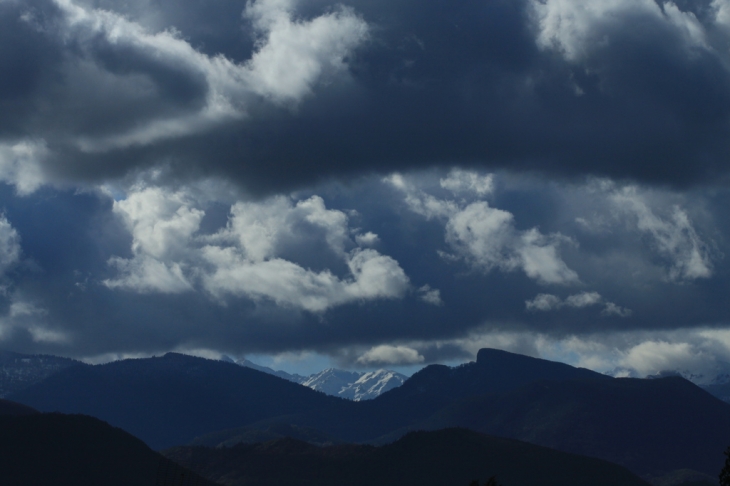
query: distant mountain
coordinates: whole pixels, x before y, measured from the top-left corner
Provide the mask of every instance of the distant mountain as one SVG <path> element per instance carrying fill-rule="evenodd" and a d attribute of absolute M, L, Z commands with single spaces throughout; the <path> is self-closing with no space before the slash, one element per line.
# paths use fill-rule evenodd
<path fill-rule="evenodd" d="M 72 366 L 84 366 L 84 363 L 72 359 L 46 355 L 28 355 L 4 351 L 0 351 L 0 399 L 41 381 L 57 372 Z"/>
<path fill-rule="evenodd" d="M 357 442 L 373 440 L 392 431 L 425 419 L 444 407 L 462 398 L 493 393 L 501 393 L 541 379 L 559 380 L 580 379 L 592 379 L 604 381 L 613 379 L 602 374 L 564 364 L 525 356 L 494 349 L 485 349 L 478 351 L 476 362 L 467 363 L 453 368 L 442 365 L 429 365 L 411 376 L 402 386 L 389 390 L 373 400 L 363 401 L 357 411 L 358 420 L 320 415 L 315 417 L 316 411 L 307 415 L 300 425 L 305 425 L 320 429 L 344 440 Z"/>
<path fill-rule="evenodd" d="M 352 372 L 330 368 L 306 378 L 301 384 L 315 390 L 321 391 L 329 395 L 350 399 L 356 401 L 373 399 L 385 392 L 402 385 L 409 377 L 396 372 L 382 369 L 370 372 Z"/>
<path fill-rule="evenodd" d="M 730 404 L 730 363 L 721 362 L 715 365 L 714 368 L 703 373 L 694 372 L 687 370 L 667 370 L 654 374 L 646 376 L 642 376 L 633 370 L 617 368 L 606 373 L 608 376 L 619 377 L 646 378 L 651 379 L 668 377 L 673 376 L 679 376 L 699 386 L 709 393 Z"/>
<path fill-rule="evenodd" d="M 228 357 L 224 356 L 223 361 L 232 362 L 295 382 L 326 394 L 356 401 L 372 399 L 387 391 L 402 385 L 408 377 L 398 372 L 381 369 L 369 372 L 355 372 L 329 368 L 317 373 L 305 377 L 297 374 L 291 374 L 255 364 L 247 359 L 235 361 Z"/>
<path fill-rule="evenodd" d="M 154 452 L 140 440 L 121 430 L 92 417 L 78 415 L 44 414 L 37 413 L 14 417 L 0 415 L 0 484 L 16 486 L 37 486 L 41 485 L 70 486 L 217 486 L 213 483 Z"/>
<path fill-rule="evenodd" d="M 487 436 L 463 429 L 448 429 L 434 432 L 414 432 L 391 444 L 380 447 L 347 445 L 320 448 L 300 441 L 285 439 L 254 445 L 239 445 L 229 448 L 178 447 L 162 452 L 169 458 L 212 480 L 231 486 L 287 486 L 291 485 L 348 486 L 467 486 L 476 478 L 481 484 L 494 475 L 501 485 L 512 486 L 649 486 L 645 482 L 622 467 L 600 460 L 561 452 L 513 440 Z"/>
<path fill-rule="evenodd" d="M 169 353 L 162 357 L 123 360 L 101 365 L 72 367 L 61 371 L 41 382 L 12 395 L 12 399 L 45 412 L 81 413 L 94 416 L 122 428 L 143 440 L 154 449 L 158 449 L 187 443 L 197 437 L 210 432 L 238 427 L 266 418 L 318 410 L 326 411 L 333 406 L 349 402 L 322 394 L 282 379 L 238 365 L 173 353 Z"/>
<path fill-rule="evenodd" d="M 449 427 L 466 427 L 472 430 L 526 441 L 560 450 L 604 459 L 625 466 L 639 474 L 659 475 L 681 467 L 716 476 L 724 462 L 723 452 L 730 442 L 730 407 L 680 376 L 651 380 L 624 378 L 601 380 L 539 381 L 501 395 L 468 398 L 442 409 L 427 420 L 414 424 L 410 429 L 433 430 Z"/>
<path fill-rule="evenodd" d="M 224 356 L 222 360 L 224 361 L 233 363 L 250 368 L 288 380 L 300 384 L 308 378 L 297 374 L 292 374 L 279 370 L 275 370 L 269 367 L 261 366 L 246 359 L 236 361 L 229 357 Z"/>

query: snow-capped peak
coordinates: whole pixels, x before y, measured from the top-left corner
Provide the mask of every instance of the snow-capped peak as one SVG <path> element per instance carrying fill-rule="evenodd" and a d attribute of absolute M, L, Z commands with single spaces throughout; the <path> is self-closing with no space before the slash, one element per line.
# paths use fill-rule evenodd
<path fill-rule="evenodd" d="M 270 368 L 257 365 L 246 359 L 236 361 L 237 364 L 275 375 L 303 385 L 313 389 L 327 394 L 357 401 L 370 399 L 374 398 L 387 391 L 403 384 L 408 377 L 397 372 L 383 369 L 367 372 L 356 372 L 329 368 L 322 371 L 308 376 L 292 375 L 281 371 L 277 371 Z"/>

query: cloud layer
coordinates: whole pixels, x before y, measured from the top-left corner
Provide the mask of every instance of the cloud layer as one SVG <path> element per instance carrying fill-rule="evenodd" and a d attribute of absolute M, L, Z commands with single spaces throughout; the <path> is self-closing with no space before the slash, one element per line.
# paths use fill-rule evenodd
<path fill-rule="evenodd" d="M 703 373 L 702 359 L 722 366 L 728 319 L 728 182 L 730 147 L 730 4 L 725 0 L 682 1 L 626 0 L 361 1 L 261 0 L 210 3 L 91 0 L 0 0 L 0 343 L 9 349 L 86 357 L 142 355 L 174 349 L 204 353 L 319 353 L 349 366 L 410 365 L 470 357 L 478 342 L 641 375 L 677 365 Z"/>

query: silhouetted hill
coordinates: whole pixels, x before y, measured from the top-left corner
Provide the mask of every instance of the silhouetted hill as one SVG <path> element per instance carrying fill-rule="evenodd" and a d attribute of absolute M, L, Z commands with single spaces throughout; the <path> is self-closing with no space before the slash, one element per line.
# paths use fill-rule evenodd
<path fill-rule="evenodd" d="M 457 426 L 491 434 L 518 439 L 562 450 L 605 459 L 625 466 L 637 473 L 655 475 L 684 467 L 715 476 L 723 466 L 723 453 L 730 440 L 730 406 L 679 376 L 652 380 L 633 379 L 585 380 L 553 382 L 536 382 L 505 394 L 466 399 L 448 407 L 413 427 L 430 430 Z"/>
<path fill-rule="evenodd" d="M 94 416 L 126 430 L 156 449 L 187 443 L 197 437 L 213 431 L 242 426 L 263 418 L 313 410 L 323 410 L 347 402 L 267 374 L 233 364 L 172 353 L 157 358 L 124 360 L 101 365 L 68 368 L 14 395 L 12 399 L 46 412 L 80 413 Z"/>
<path fill-rule="evenodd" d="M 38 414 L 12 417 L 0 416 L 0 484 L 16 486 L 215 486 L 213 483 L 182 467 L 171 462 L 149 448 L 142 441 L 123 431 L 94 418 L 80 415 Z"/>
<path fill-rule="evenodd" d="M 8 400 L 0 399 L 0 416 L 18 416 L 36 414 L 40 412 L 26 405 Z"/>
<path fill-rule="evenodd" d="M 645 482 L 622 467 L 599 460 L 561 452 L 513 440 L 487 436 L 462 429 L 450 429 L 434 432 L 413 432 L 392 444 L 379 447 L 346 445 L 321 448 L 289 438 L 256 445 L 239 445 L 229 448 L 178 447 L 164 452 L 166 456 L 208 478 L 229 486 L 295 486 L 302 485 L 333 486 L 442 486 L 447 485 L 466 486 L 474 479 L 484 480 L 494 475 L 505 486 L 648 486 Z"/>

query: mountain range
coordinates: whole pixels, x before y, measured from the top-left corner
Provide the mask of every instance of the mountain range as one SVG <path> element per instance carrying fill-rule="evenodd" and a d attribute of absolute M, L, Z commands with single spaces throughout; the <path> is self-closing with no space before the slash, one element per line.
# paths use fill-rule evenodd
<path fill-rule="evenodd" d="M 333 368 L 329 368 L 317 373 L 307 376 L 292 374 L 258 365 L 246 359 L 236 361 L 224 355 L 223 361 L 231 362 L 277 376 L 327 394 L 356 401 L 372 399 L 387 391 L 402 385 L 408 377 L 398 372 L 382 369 L 366 372 L 347 371 Z"/>
<path fill-rule="evenodd" d="M 156 450 L 192 443 L 229 447 L 237 443 L 282 438 L 294 430 L 299 438 L 319 444 L 364 443 L 382 444 L 393 442 L 415 430 L 458 426 L 614 462 L 642 475 L 661 477 L 685 468 L 715 477 L 723 464 L 723 453 L 730 436 L 730 406 L 678 376 L 651 380 L 610 377 L 584 369 L 492 349 L 480 349 L 475 362 L 452 368 L 440 365 L 427 366 L 399 386 L 371 400 L 353 401 L 330 396 L 277 377 L 235 364 L 170 353 L 162 357 L 120 361 L 103 365 L 70 367 L 12 395 L 12 399 L 43 411 L 90 414 L 136 435 Z"/>

